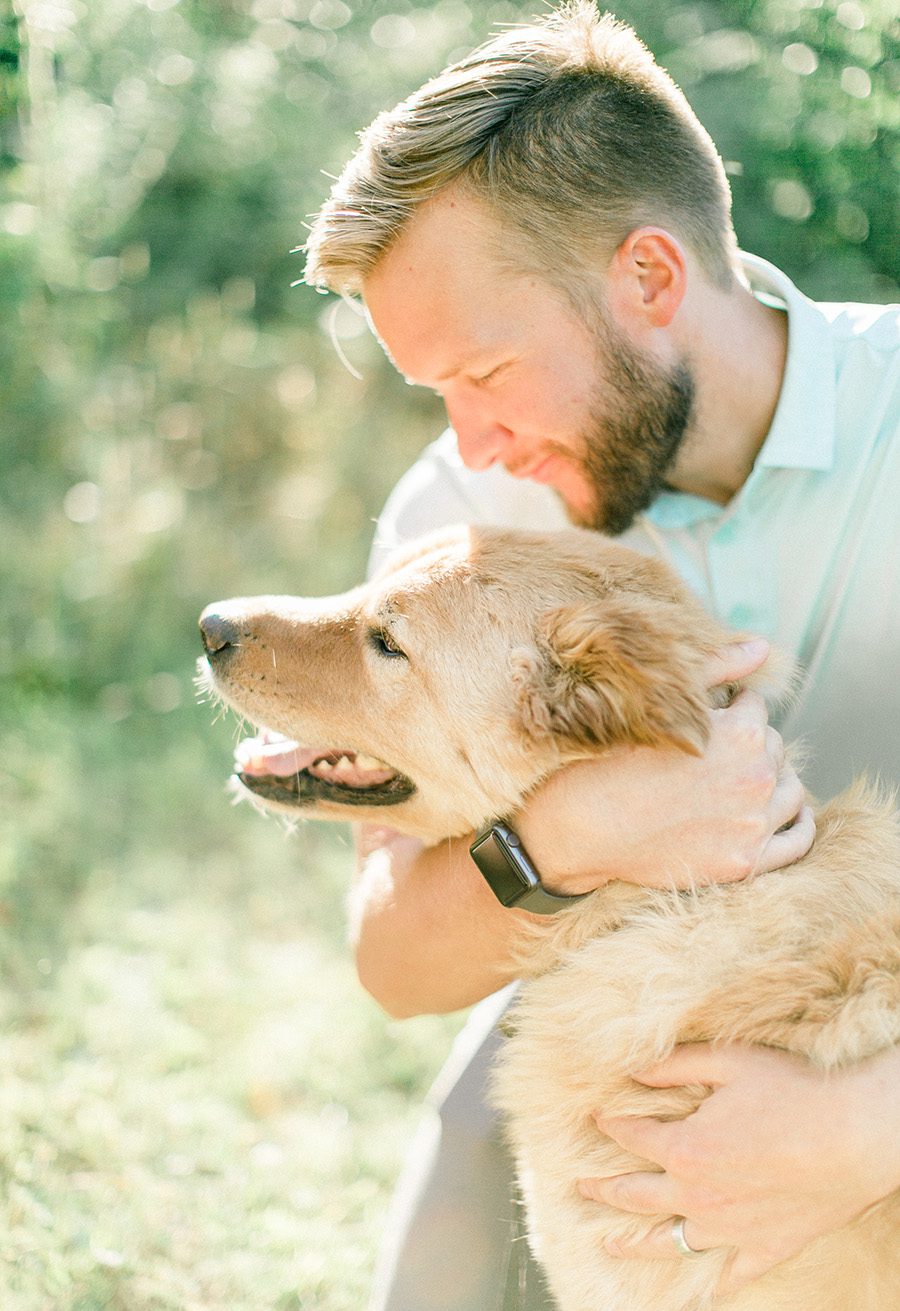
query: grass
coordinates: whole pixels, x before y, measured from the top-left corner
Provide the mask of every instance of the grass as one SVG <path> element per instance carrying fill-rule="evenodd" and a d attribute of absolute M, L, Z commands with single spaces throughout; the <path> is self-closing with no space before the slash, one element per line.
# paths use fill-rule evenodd
<path fill-rule="evenodd" d="M 352 860 L 346 833 L 334 826 L 303 825 L 289 833 L 245 807 L 230 808 L 224 790 L 231 730 L 209 727 L 209 707 L 133 716 L 118 734 L 92 708 L 31 701 L 27 753 L 12 735 L 5 782 L 11 800 L 2 929 L 4 977 L 0 1046 L 1 1306 L 6 1311 L 356 1311 L 364 1305 L 386 1202 L 427 1088 L 459 1023 L 453 1019 L 390 1023 L 360 990 L 343 937 L 343 895 Z"/>

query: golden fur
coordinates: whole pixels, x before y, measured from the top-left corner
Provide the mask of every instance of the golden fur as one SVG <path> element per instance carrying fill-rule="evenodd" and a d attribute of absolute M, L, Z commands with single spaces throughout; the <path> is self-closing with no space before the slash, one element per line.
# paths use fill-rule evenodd
<path fill-rule="evenodd" d="M 579 1197 L 573 1184 L 577 1177 L 615 1175 L 643 1164 L 598 1133 L 591 1113 L 683 1116 L 700 1103 L 701 1089 L 654 1090 L 628 1078 L 684 1042 L 742 1040 L 798 1053 L 827 1070 L 860 1060 L 900 1040 L 900 836 L 891 803 L 860 782 L 817 813 L 817 841 L 806 859 L 778 874 L 682 894 L 615 884 L 523 933 L 520 955 L 524 981 L 495 1081 L 527 1204 L 530 1239 L 561 1311 L 892 1311 L 897 1306 L 900 1193 L 727 1299 L 714 1294 L 727 1254 L 719 1249 L 685 1262 L 617 1260 L 604 1254 L 604 1236 L 643 1234 L 665 1217 L 635 1217 Z M 417 790 L 394 804 L 371 805 L 323 785 L 293 813 L 381 821 L 430 841 L 471 832 L 496 815 L 510 814 L 541 779 L 564 764 L 627 741 L 699 751 L 706 741 L 709 704 L 727 699 L 727 691 L 706 692 L 702 675 L 706 658 L 727 636 L 666 567 L 591 533 L 528 534 L 466 529 L 420 543 L 375 581 L 344 596 L 312 603 L 284 597 L 234 601 L 216 608 L 233 640 L 210 657 L 214 690 L 246 716 L 303 742 L 361 752 L 385 761 Z"/>

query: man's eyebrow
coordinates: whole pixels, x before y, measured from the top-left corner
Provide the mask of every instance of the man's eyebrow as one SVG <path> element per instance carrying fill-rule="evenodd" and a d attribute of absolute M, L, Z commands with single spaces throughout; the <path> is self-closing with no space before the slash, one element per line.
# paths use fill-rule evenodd
<path fill-rule="evenodd" d="M 427 382 L 403 374 L 404 381 L 411 386 L 423 386 L 429 388 L 433 388 L 437 383 L 446 382 L 464 371 L 471 364 L 471 359 L 466 359 L 461 362 L 456 364 L 449 369 L 434 377 L 434 379 Z"/>
<path fill-rule="evenodd" d="M 477 359 L 478 352 L 463 358 L 446 371 L 438 375 L 435 381 L 442 382 L 447 381 L 461 373 L 471 366 L 472 361 Z"/>
<path fill-rule="evenodd" d="M 478 368 L 480 363 L 499 354 L 500 348 L 486 344 L 477 348 L 460 358 L 449 368 L 436 376 L 433 380 L 426 382 L 415 379 L 403 374 L 404 381 L 410 386 L 423 386 L 433 388 L 436 384 L 448 381 L 463 373 L 470 372 Z"/>
<path fill-rule="evenodd" d="M 472 350 L 467 356 L 461 358 L 455 365 L 437 377 L 436 381 L 440 382 L 447 381 L 461 373 L 472 372 L 483 366 L 487 362 L 493 364 L 495 360 L 512 353 L 508 346 L 505 350 L 501 343 L 486 343 Z"/>

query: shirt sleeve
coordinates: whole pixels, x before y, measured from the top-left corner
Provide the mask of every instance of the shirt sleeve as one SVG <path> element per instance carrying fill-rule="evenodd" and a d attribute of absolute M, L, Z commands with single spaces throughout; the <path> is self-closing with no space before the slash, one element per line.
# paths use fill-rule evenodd
<path fill-rule="evenodd" d="M 552 531 L 568 526 L 565 513 L 557 497 L 549 488 L 514 478 L 499 464 L 480 472 L 467 469 L 459 457 L 454 431 L 449 430 L 429 446 L 396 485 L 378 519 L 369 560 L 369 575 L 376 573 L 394 552 L 422 534 L 457 524 L 478 524 Z"/>
<path fill-rule="evenodd" d="M 475 509 L 447 459 L 448 433 L 428 447 L 412 467 L 404 474 L 391 493 L 378 519 L 369 559 L 369 576 L 375 574 L 393 553 L 420 535 L 453 524 L 472 521 Z"/>

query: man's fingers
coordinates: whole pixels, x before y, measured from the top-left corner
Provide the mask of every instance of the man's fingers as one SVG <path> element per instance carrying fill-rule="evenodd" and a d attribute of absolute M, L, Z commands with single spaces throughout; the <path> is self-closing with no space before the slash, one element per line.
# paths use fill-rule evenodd
<path fill-rule="evenodd" d="M 685 1221 L 681 1231 L 684 1240 L 691 1249 L 691 1254 L 685 1253 L 676 1245 L 675 1226 L 680 1217 L 673 1217 L 656 1225 L 643 1237 L 639 1239 L 612 1237 L 606 1240 L 604 1246 L 611 1255 L 626 1258 L 638 1258 L 654 1260 L 691 1260 L 693 1254 L 701 1254 L 718 1246 L 691 1221 Z"/>
<path fill-rule="evenodd" d="M 622 1211 L 640 1215 L 654 1215 L 665 1214 L 674 1209 L 675 1204 L 674 1187 L 670 1178 L 662 1172 L 634 1172 L 636 1173 L 603 1178 L 586 1178 L 578 1181 L 578 1189 L 582 1196 Z"/>
<path fill-rule="evenodd" d="M 796 773 L 792 770 L 785 771 L 786 750 L 783 738 L 775 729 L 770 726 L 766 728 L 765 743 L 767 753 L 775 768 L 776 772 L 779 777 L 784 773 L 792 775 L 796 778 Z"/>
<path fill-rule="evenodd" d="M 667 1058 L 632 1075 L 635 1081 L 650 1087 L 663 1088 L 700 1084 L 712 1089 L 726 1082 L 729 1074 L 728 1065 L 729 1049 L 702 1043 L 690 1043 L 677 1046 Z M 601 1125 L 606 1124 L 621 1125 L 634 1122 L 622 1117 L 603 1121 Z M 658 1121 L 649 1121 L 653 1123 L 663 1123 Z"/>
<path fill-rule="evenodd" d="M 770 1257 L 750 1256 L 730 1250 L 704 1231 L 693 1221 L 685 1220 L 681 1231 L 683 1239 L 691 1249 L 692 1254 L 686 1254 L 676 1245 L 675 1226 L 680 1217 L 676 1216 L 659 1223 L 640 1239 L 627 1239 L 623 1237 L 609 1237 L 603 1244 L 610 1255 L 625 1259 L 635 1258 L 672 1261 L 688 1261 L 712 1252 L 727 1257 L 716 1292 L 719 1297 L 732 1293 L 766 1273 L 776 1262 Z"/>
<path fill-rule="evenodd" d="M 812 847 L 816 834 L 816 828 L 813 812 L 810 806 L 802 805 L 791 825 L 776 832 L 764 847 L 757 865 L 757 872 L 768 872 L 788 866 L 804 857 Z"/>
<path fill-rule="evenodd" d="M 731 643 L 721 648 L 708 658 L 705 670 L 706 685 L 710 688 L 733 682 L 737 682 L 759 669 L 769 655 L 770 646 L 767 640 L 761 637 L 753 637 L 740 642 Z"/>
<path fill-rule="evenodd" d="M 760 693 L 750 688 L 745 688 L 738 693 L 727 707 L 713 710 L 711 715 L 723 718 L 730 727 L 730 741 L 734 752 L 749 756 L 769 754 L 773 740 L 768 722 L 768 706 Z"/>
<path fill-rule="evenodd" d="M 671 1129 L 671 1122 L 658 1120 L 652 1117 L 608 1117 L 596 1116 L 596 1122 L 600 1130 L 615 1141 L 618 1145 L 642 1159 L 656 1165 L 664 1166 Z"/>
<path fill-rule="evenodd" d="M 796 821 L 806 800 L 806 791 L 796 772 L 790 767 L 786 767 L 778 778 L 770 805 L 771 819 L 777 830 L 786 829 Z"/>

